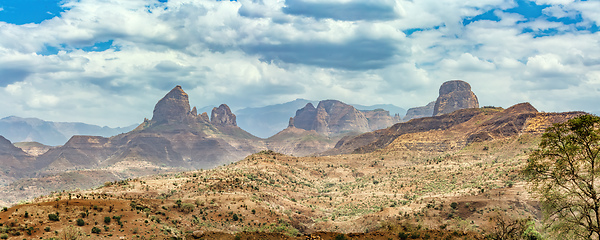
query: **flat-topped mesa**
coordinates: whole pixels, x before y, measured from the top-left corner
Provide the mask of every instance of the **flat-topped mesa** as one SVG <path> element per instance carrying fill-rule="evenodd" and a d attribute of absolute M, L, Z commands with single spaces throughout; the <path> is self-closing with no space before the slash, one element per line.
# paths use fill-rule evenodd
<path fill-rule="evenodd" d="M 191 116 L 190 111 L 190 106 L 188 96 L 178 84 L 177 86 L 168 93 L 156 104 L 153 112 L 153 116 L 151 121 L 156 124 L 168 123 L 177 122 L 183 122 Z"/>
<path fill-rule="evenodd" d="M 478 100 L 475 94 L 471 90 L 471 86 L 466 82 L 459 80 L 454 80 L 443 83 L 439 90 L 439 97 L 438 97 L 434 107 L 433 116 L 437 116 L 453 112 L 460 109 L 471 108 L 478 108 L 479 106 Z"/>
<path fill-rule="evenodd" d="M 221 104 L 218 108 L 213 108 L 211 114 L 211 124 L 221 126 L 237 126 L 236 119 L 236 117 L 232 112 L 229 107 L 225 104 Z"/>

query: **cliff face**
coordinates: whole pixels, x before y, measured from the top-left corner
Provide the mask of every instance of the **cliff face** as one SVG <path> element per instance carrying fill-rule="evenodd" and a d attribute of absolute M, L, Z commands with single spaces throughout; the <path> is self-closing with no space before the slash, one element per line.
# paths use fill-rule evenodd
<path fill-rule="evenodd" d="M 373 131 L 386 128 L 391 126 L 402 121 L 398 115 L 392 116 L 390 115 L 389 111 L 388 111 L 381 109 L 374 109 L 376 110 L 364 111 L 360 111 L 364 114 L 368 121 L 369 131 Z"/>
<path fill-rule="evenodd" d="M 390 116 L 388 111 L 382 110 L 360 111 L 352 106 L 336 100 L 326 100 L 320 102 L 316 108 L 310 102 L 303 108 L 298 110 L 295 117 L 291 119 L 289 126 L 310 131 L 313 130 L 322 135 L 327 136 L 332 136 L 341 135 L 349 133 L 357 133 L 366 132 L 390 126 L 399 121 L 399 117 L 394 117 Z"/>
<path fill-rule="evenodd" d="M 172 123 L 185 122 L 191 115 L 190 106 L 188 96 L 179 85 L 174 88 L 161 99 L 158 102 L 155 106 L 152 117 L 151 121 L 157 124 Z"/>
<path fill-rule="evenodd" d="M 236 120 L 236 116 L 232 113 L 229 107 L 225 104 L 221 104 L 218 108 L 213 108 L 211 115 L 211 123 L 215 125 L 224 126 L 237 126 Z"/>
<path fill-rule="evenodd" d="M 459 80 L 454 80 L 443 83 L 439 90 L 439 96 L 436 101 L 433 112 L 433 116 L 437 116 L 450 113 L 460 109 L 471 108 L 478 108 L 479 106 L 478 100 L 475 94 L 471 90 L 471 86 L 466 82 Z"/>
<path fill-rule="evenodd" d="M 412 119 L 427 117 L 429 117 L 433 116 L 434 109 L 436 101 L 433 101 L 426 105 L 427 106 L 416 107 L 408 109 L 407 113 L 403 118 L 402 120 L 406 122 Z"/>

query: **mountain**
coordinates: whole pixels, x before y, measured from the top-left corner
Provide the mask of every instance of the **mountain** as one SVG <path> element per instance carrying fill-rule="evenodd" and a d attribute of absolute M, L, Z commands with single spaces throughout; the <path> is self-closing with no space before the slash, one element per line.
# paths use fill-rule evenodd
<path fill-rule="evenodd" d="M 318 101 L 314 101 L 303 99 L 296 99 L 296 100 L 289 102 L 261 107 L 240 109 L 235 112 L 238 118 L 238 125 L 243 129 L 251 133 L 256 136 L 263 138 L 269 138 L 288 126 L 288 122 L 289 118 L 295 116 L 296 110 L 304 107 L 310 102 L 313 106 L 318 104 Z M 399 115 L 400 116 L 405 116 L 406 110 L 391 104 L 382 104 L 367 106 L 355 104 L 349 104 L 361 111 L 367 111 L 379 109 L 387 110 L 391 116 Z"/>
<path fill-rule="evenodd" d="M 383 109 L 388 111 L 391 116 L 396 116 L 402 117 L 406 115 L 407 111 L 406 109 L 397 106 L 392 104 L 379 104 L 367 106 L 366 105 L 354 104 L 349 104 L 361 111 L 367 111 L 379 109 Z"/>
<path fill-rule="evenodd" d="M 427 117 L 433 116 L 434 109 L 436 101 L 432 101 L 425 106 L 410 108 L 407 112 L 403 119 L 404 122 L 409 121 L 409 120 L 418 118 Z"/>
<path fill-rule="evenodd" d="M 326 151 L 321 155 L 331 155 L 353 153 L 364 153 L 373 152 L 387 147 L 402 136 L 424 132 L 435 131 L 440 132 L 445 130 L 445 135 L 455 139 L 451 145 L 443 144 L 440 140 L 431 142 L 430 150 L 443 152 L 445 147 L 456 148 L 462 148 L 470 143 L 514 136 L 524 132 L 539 133 L 554 123 L 562 122 L 586 113 L 582 112 L 550 113 L 541 113 L 528 103 L 521 103 L 506 109 L 489 107 L 460 109 L 451 113 L 437 116 L 414 119 L 410 121 L 396 124 L 389 128 L 354 136 L 342 138 L 333 149 Z M 409 148 L 416 145 L 410 142 L 410 146 L 403 146 Z"/>
<path fill-rule="evenodd" d="M 226 104 L 212 110 L 210 120 L 206 112 L 198 114 L 196 108 L 190 109 L 188 96 L 179 85 L 177 86 L 156 103 L 151 120 L 145 119 L 143 123 L 130 132 L 107 138 L 99 136 L 74 136 L 63 146 L 51 149 L 37 158 L 37 168 L 49 172 L 59 172 L 67 169 L 96 168 L 108 167 L 118 164 L 128 164 L 132 165 L 149 164 L 155 166 L 159 166 L 191 169 L 208 168 L 238 160 L 249 154 L 262 150 L 266 148 L 262 140 L 244 131 L 236 125 L 236 117 Z"/>
<path fill-rule="evenodd" d="M 289 125 L 300 129 L 309 130 L 313 130 L 322 135 L 327 136 L 334 136 L 365 132 L 388 127 L 395 123 L 401 121 L 398 115 L 392 117 L 387 110 L 380 109 L 359 111 L 352 106 L 337 100 L 325 100 L 319 102 L 316 109 L 312 103 L 308 103 L 302 108 L 296 111 L 296 115 L 290 120 Z"/>
<path fill-rule="evenodd" d="M 388 127 L 400 121 L 400 117 L 398 115 L 391 117 L 388 111 L 381 109 L 359 111 L 352 106 L 336 100 L 325 100 L 319 102 L 316 108 L 309 102 L 302 108 L 297 110 L 294 117 L 289 119 L 288 127 L 267 139 L 266 142 L 268 149 L 285 154 L 296 156 L 305 156 L 310 155 L 328 150 L 334 147 L 337 141 L 346 136 L 353 136 L 360 133 Z"/>
<path fill-rule="evenodd" d="M 2 166 L 0 172 L 0 186 L 8 184 L 16 179 L 28 176 L 32 176 L 33 165 L 35 164 L 35 158 L 25 152 L 19 148 L 15 147 L 9 140 L 1 136 L 0 137 L 0 163 Z"/>
<path fill-rule="evenodd" d="M 466 82 L 459 80 L 455 80 L 451 81 L 448 81 L 442 84 L 439 90 L 439 95 L 436 101 L 434 108 L 433 116 L 437 116 L 453 112 L 460 109 L 471 108 L 478 108 L 479 106 L 478 100 L 475 94 L 471 90 L 471 86 Z"/>
<path fill-rule="evenodd" d="M 388 128 L 345 139 L 346 144 L 361 138 L 363 143 L 354 145 L 354 154 L 300 157 L 288 156 L 271 151 L 263 151 L 250 155 L 239 161 L 212 169 L 170 173 L 130 179 L 119 176 L 121 180 L 101 183 L 100 179 L 110 179 L 109 174 L 82 170 L 17 182 L 0 189 L 0 196 L 18 196 L 33 189 L 51 185 L 59 179 L 69 186 L 78 180 L 91 179 L 99 185 L 88 190 L 56 191 L 50 195 L 37 197 L 29 203 L 19 204 L 0 212 L 0 222 L 11 236 L 47 239 L 69 231 L 89 235 L 93 238 L 103 237 L 177 239 L 423 239 L 486 239 L 503 230 L 498 228 L 527 221 L 527 232 L 540 230 L 542 217 L 541 204 L 528 190 L 527 184 L 520 173 L 530 154 L 538 145 L 544 128 L 586 113 L 580 112 L 550 113 L 538 112 L 530 103 L 520 103 L 506 109 L 489 107 L 460 109 L 451 113 L 411 120 Z M 188 128 L 148 121 L 135 132 L 146 131 L 149 137 L 158 132 L 183 131 Z M 103 139 L 83 138 L 64 145 L 103 145 Z M 297 131 L 323 136 L 316 131 L 296 128 L 291 124 L 282 134 Z M 232 115 L 227 114 L 218 123 L 228 122 L 233 127 Z M 192 110 L 182 119 L 194 119 L 197 114 Z M 50 221 L 47 213 L 57 214 L 58 218 Z M 196 120 L 181 125 L 196 126 Z M 80 219 L 81 226 L 74 226 L 75 219 Z M 227 112 L 224 106 L 218 112 Z"/>
<path fill-rule="evenodd" d="M 0 134 L 13 142 L 38 142 L 47 145 L 56 146 L 64 144 L 71 137 L 75 135 L 94 135 L 108 137 L 112 136 L 132 130 L 136 126 L 121 127 L 117 128 L 103 127 L 83 123 L 63 122 L 56 122 L 46 121 L 35 118 L 22 118 L 14 116 L 11 116 L 0 119 Z"/>
<path fill-rule="evenodd" d="M 287 127 L 289 118 L 295 115 L 296 110 L 301 108 L 308 103 L 316 104 L 317 102 L 304 99 L 298 99 L 286 103 L 254 108 L 244 108 L 237 111 L 235 113 L 238 119 L 238 125 L 243 129 L 256 136 L 263 138 L 271 137 L 283 129 Z"/>
<path fill-rule="evenodd" d="M 478 100 L 475 94 L 471 91 L 471 87 L 467 82 L 460 80 L 451 80 L 443 83 L 439 89 L 439 95 L 436 101 L 431 102 L 425 106 L 410 108 L 407 112 L 403 119 L 405 122 L 413 119 L 425 117 L 436 116 L 453 112 L 460 109 L 471 108 L 478 108 L 479 106 Z"/>

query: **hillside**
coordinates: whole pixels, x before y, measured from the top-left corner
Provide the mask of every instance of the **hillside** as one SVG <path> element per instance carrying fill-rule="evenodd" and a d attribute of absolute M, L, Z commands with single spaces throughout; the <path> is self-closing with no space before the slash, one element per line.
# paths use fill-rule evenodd
<path fill-rule="evenodd" d="M 247 156 L 244 160 L 214 169 L 159 175 L 106 183 L 98 189 L 65 192 L 35 199 L 32 203 L 16 206 L 0 214 L 0 222 L 6 224 L 9 216 L 16 223 L 9 229 L 15 234 L 28 234 L 25 225 L 34 227 L 30 236 L 46 238 L 65 231 L 64 225 L 73 224 L 78 217 L 86 223 L 73 229 L 92 236 L 91 229 L 95 226 L 102 230 L 100 236 L 116 239 L 122 236 L 206 238 L 218 233 L 271 232 L 291 236 L 324 232 L 336 232 L 348 234 L 380 231 L 380 236 L 398 236 L 406 232 L 423 230 L 417 234 L 461 239 L 478 238 L 493 231 L 489 218 L 499 215 L 540 220 L 539 203 L 529 196 L 519 173 L 529 154 L 539 144 L 539 137 L 544 128 L 552 123 L 566 120 L 583 113 L 539 113 L 528 104 L 520 104 L 504 110 L 496 108 L 467 109 L 456 112 L 454 122 L 439 116 L 420 121 L 439 124 L 437 128 L 410 130 L 392 139 L 387 145 L 361 153 L 316 157 L 293 157 L 269 151 L 265 151 Z M 103 222 L 103 218 L 117 216 L 121 224 Z M 57 212 L 60 217 L 59 221 L 49 221 L 47 214 Z M 30 214 L 29 218 L 24 218 L 25 210 Z M 396 126 L 387 131 L 402 129 Z M 42 230 L 50 226 L 49 233 Z M 417 226 L 409 228 L 398 226 Z"/>

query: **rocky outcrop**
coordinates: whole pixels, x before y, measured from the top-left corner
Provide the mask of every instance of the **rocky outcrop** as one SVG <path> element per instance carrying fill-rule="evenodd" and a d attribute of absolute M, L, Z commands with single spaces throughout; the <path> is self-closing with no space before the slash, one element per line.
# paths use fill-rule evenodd
<path fill-rule="evenodd" d="M 43 171 L 49 171 L 69 169 L 107 167 L 117 163 L 130 164 L 151 164 L 156 166 L 194 168 L 209 168 L 241 159 L 249 154 L 266 149 L 265 142 L 237 127 L 236 117 L 225 103 L 213 109 L 210 121 L 207 113 L 198 114 L 195 107 L 190 110 L 188 96 L 180 86 L 176 86 L 160 100 L 155 106 L 151 120 L 146 119 L 133 131 L 108 138 L 88 136 L 74 136 L 64 146 L 52 149 L 39 157 L 37 167 Z"/>
<path fill-rule="evenodd" d="M 382 109 L 374 109 L 376 110 L 372 110 L 360 111 L 364 114 L 368 121 L 369 131 L 373 131 L 386 128 L 391 126 L 397 123 L 401 122 L 399 115 L 391 116 L 389 112 L 389 111 Z"/>
<path fill-rule="evenodd" d="M 153 113 L 152 122 L 157 124 L 172 123 L 177 123 L 186 121 L 191 115 L 190 110 L 190 106 L 188 96 L 179 85 L 178 85 L 162 98 L 158 102 L 155 106 Z"/>
<path fill-rule="evenodd" d="M 491 107 L 461 109 L 448 114 L 437 116 L 416 119 L 406 122 L 396 124 L 392 127 L 355 136 L 345 137 L 338 141 L 335 147 L 320 155 L 333 155 L 349 153 L 367 153 L 382 149 L 398 148 L 425 151 L 443 151 L 451 149 L 459 149 L 471 143 L 487 141 L 517 136 L 524 133 L 533 134 L 542 134 L 546 128 L 555 123 L 563 122 L 583 114 L 585 112 L 541 113 L 528 103 L 521 103 L 506 109 Z"/>
<path fill-rule="evenodd" d="M 471 108 L 478 108 L 479 106 L 478 100 L 475 94 L 471 90 L 471 86 L 466 82 L 459 80 L 454 80 L 443 83 L 439 90 L 439 95 L 435 103 L 433 112 L 433 116 L 437 116 L 450 113 L 460 109 Z"/>
<path fill-rule="evenodd" d="M 303 108 L 297 111 L 296 116 L 290 122 L 294 127 L 306 130 L 313 130 L 320 134 L 327 136 L 331 136 L 354 132 L 365 132 L 369 131 L 369 124 L 365 115 L 352 106 L 336 100 L 320 101 L 316 109 L 310 102 Z"/>
<path fill-rule="evenodd" d="M 232 113 L 229 107 L 225 104 L 221 104 L 218 108 L 213 108 L 212 112 L 211 113 L 211 124 L 217 125 L 220 126 L 237 126 L 236 120 L 236 116 Z"/>
<path fill-rule="evenodd" d="M 410 120 L 413 119 L 433 116 L 434 109 L 436 101 L 431 102 L 425 106 L 410 108 L 407 112 L 407 113 L 402 120 L 405 122 Z"/>
<path fill-rule="evenodd" d="M 290 120 L 290 126 L 293 126 L 300 129 L 310 130 L 314 130 L 314 125 L 313 127 L 316 117 L 317 113 L 317 109 L 314 107 L 312 103 L 307 103 L 306 106 L 296 111 L 296 114 L 294 118 Z"/>

